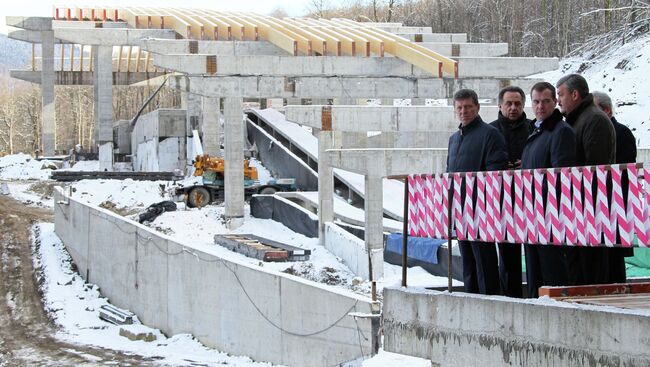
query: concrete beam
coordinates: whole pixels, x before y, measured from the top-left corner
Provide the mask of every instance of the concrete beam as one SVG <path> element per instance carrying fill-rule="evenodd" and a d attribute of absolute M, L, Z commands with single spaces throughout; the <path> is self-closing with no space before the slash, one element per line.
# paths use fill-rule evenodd
<path fill-rule="evenodd" d="M 463 43 L 467 43 L 467 35 L 464 33 L 402 33 L 398 35 L 400 36 L 414 42 L 442 42 Z"/>
<path fill-rule="evenodd" d="M 451 98 L 456 90 L 463 88 L 474 89 L 481 98 L 494 98 L 501 88 L 510 85 L 519 85 L 523 90 L 528 90 L 541 79 L 495 79 L 475 78 L 465 79 L 433 78 L 415 78 L 387 77 L 381 78 L 365 77 L 297 77 L 261 76 L 216 76 L 204 77 L 197 76 L 189 78 L 193 80 L 193 92 L 206 96 L 219 97 L 280 98 Z M 185 78 L 172 78 L 170 87 L 184 90 Z"/>
<path fill-rule="evenodd" d="M 285 109 L 286 120 L 314 128 L 322 128 L 324 120 L 331 125 L 331 129 L 337 131 L 356 131 L 360 132 L 375 131 L 389 132 L 406 131 L 416 132 L 421 131 L 455 131 L 458 125 L 453 106 L 437 106 L 433 107 L 423 106 L 398 107 L 392 106 L 309 106 L 287 105 Z M 498 117 L 498 106 L 482 106 L 479 113 L 487 123 Z M 532 118 L 533 114 L 532 109 L 526 108 L 527 117 Z"/>
<path fill-rule="evenodd" d="M 17 40 L 30 43 L 42 43 L 41 31 L 35 31 L 20 29 L 16 29 L 8 31 L 8 38 Z"/>
<path fill-rule="evenodd" d="M 420 69 L 397 58 L 370 58 L 326 56 L 322 57 L 300 56 L 266 56 L 262 55 L 226 56 L 177 54 L 171 55 L 155 55 L 154 64 L 159 67 L 189 74 L 234 75 L 297 76 L 325 76 L 406 77 L 432 76 Z"/>
<path fill-rule="evenodd" d="M 417 44 L 445 56 L 452 57 L 494 57 L 507 55 L 509 51 L 508 44 L 506 43 L 461 43 L 439 42 L 420 42 Z"/>
<path fill-rule="evenodd" d="M 155 39 L 150 38 L 142 41 L 141 46 L 144 50 L 158 54 L 204 54 L 228 56 L 243 55 L 250 55 L 285 56 L 289 54 L 280 48 L 271 43 L 264 41 L 235 41 L 189 40 L 185 39 L 181 40 Z"/>
<path fill-rule="evenodd" d="M 460 57 L 455 59 L 458 63 L 459 77 L 463 78 L 484 77 L 495 77 L 499 78 L 512 77 L 522 77 L 553 70 L 559 69 L 559 60 L 556 58 L 536 58 L 522 57 L 518 58 L 510 57 L 489 57 L 482 58 Z"/>
<path fill-rule="evenodd" d="M 87 71 L 54 71 L 54 85 L 93 85 L 94 81 L 93 76 L 93 72 Z M 112 72 L 113 85 L 131 85 L 149 80 L 151 78 L 166 75 L 161 72 L 157 73 L 153 72 Z M 10 76 L 13 78 L 37 84 L 41 84 L 41 72 L 28 70 L 10 70 Z"/>
<path fill-rule="evenodd" d="M 425 173 L 444 172 L 446 165 L 447 150 L 434 148 L 424 149 L 330 149 L 326 151 L 332 167 L 339 168 L 349 171 L 365 175 L 369 175 L 385 177 L 403 175 Z"/>
<path fill-rule="evenodd" d="M 120 29 L 104 28 L 90 28 L 81 30 L 73 28 L 56 28 L 54 31 L 56 38 L 68 42 L 77 44 L 92 45 L 117 46 L 122 45 L 139 45 L 142 40 L 149 37 L 174 39 L 175 37 L 175 31 L 166 29 L 132 29 L 124 28 Z"/>
<path fill-rule="evenodd" d="M 52 26 L 53 18 L 49 17 L 10 16 L 6 16 L 6 25 L 12 27 L 19 28 L 27 30 L 36 31 L 45 31 L 52 30 Z"/>

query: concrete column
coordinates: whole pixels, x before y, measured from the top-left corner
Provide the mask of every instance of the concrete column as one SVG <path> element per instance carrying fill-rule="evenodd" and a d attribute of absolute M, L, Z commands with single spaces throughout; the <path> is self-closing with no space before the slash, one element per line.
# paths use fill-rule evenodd
<path fill-rule="evenodd" d="M 325 151 L 331 148 L 333 143 L 333 135 L 332 131 L 325 131 L 321 130 L 318 134 L 319 153 L 318 166 L 318 193 L 319 207 L 318 211 L 319 223 L 319 243 L 324 246 L 325 240 L 325 223 L 334 221 L 333 196 L 334 184 L 333 171 L 329 161 L 328 155 Z"/>
<path fill-rule="evenodd" d="M 213 156 L 222 156 L 221 149 L 221 134 L 220 109 L 220 98 L 206 97 L 202 97 L 202 118 L 203 146 L 204 152 Z"/>
<path fill-rule="evenodd" d="M 366 249 L 369 255 L 371 280 L 377 280 L 383 277 L 383 196 L 382 177 L 378 175 L 365 175 L 365 198 L 364 202 L 365 216 L 365 241 Z"/>
<path fill-rule="evenodd" d="M 100 170 L 105 170 L 112 171 L 113 167 L 112 161 L 113 159 L 112 151 L 113 133 L 113 89 L 112 54 L 112 46 L 94 46 L 93 49 L 94 56 L 93 75 L 94 82 L 93 86 L 94 90 L 94 96 L 95 128 L 94 133 L 95 143 L 97 147 L 101 147 L 99 151 Z M 110 149 L 104 145 L 111 143 Z"/>
<path fill-rule="evenodd" d="M 186 110 L 187 132 L 188 136 L 192 136 L 192 130 L 196 130 L 201 132 L 201 120 L 202 98 L 201 96 L 190 92 L 190 83 L 189 80 L 186 84 L 186 90 L 181 91 L 181 108 Z"/>
<path fill-rule="evenodd" d="M 56 139 L 55 108 L 54 80 L 55 78 L 54 71 L 54 35 L 53 31 L 41 31 L 42 49 L 42 67 L 41 78 L 42 100 L 42 139 L 43 155 L 55 155 Z"/>
<path fill-rule="evenodd" d="M 225 159 L 225 217 L 227 227 L 231 229 L 237 228 L 243 224 L 244 216 L 244 176 L 243 169 L 244 151 L 244 124 L 242 112 L 243 98 L 224 98 L 225 139 L 224 143 Z"/>

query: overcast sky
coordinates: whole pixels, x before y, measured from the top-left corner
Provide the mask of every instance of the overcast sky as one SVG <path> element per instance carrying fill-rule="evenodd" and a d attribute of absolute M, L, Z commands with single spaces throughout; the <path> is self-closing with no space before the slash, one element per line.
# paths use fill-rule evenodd
<path fill-rule="evenodd" d="M 263 14 L 267 14 L 280 7 L 291 16 L 300 16 L 306 13 L 312 0 L 231 0 L 227 1 L 221 0 L 134 0 L 127 1 L 109 0 L 97 0 L 77 1 L 73 0 L 57 2 L 40 0 L 3 0 L 0 6 L 0 33 L 6 34 L 7 30 L 4 17 L 8 15 L 35 16 L 53 16 L 53 4 L 70 7 L 99 6 L 117 6 L 126 7 L 131 6 L 208 8 L 226 11 L 252 11 Z"/>

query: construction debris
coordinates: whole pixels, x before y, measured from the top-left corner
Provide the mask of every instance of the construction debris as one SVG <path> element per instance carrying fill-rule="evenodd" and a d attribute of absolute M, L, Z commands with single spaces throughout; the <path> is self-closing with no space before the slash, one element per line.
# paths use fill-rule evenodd
<path fill-rule="evenodd" d="M 120 172 L 98 171 L 53 171 L 51 174 L 51 179 L 59 181 L 77 181 L 85 179 L 112 179 L 121 180 L 130 179 L 140 181 L 171 181 L 184 178 L 178 176 L 173 172 Z"/>
<path fill-rule="evenodd" d="M 264 261 L 304 261 L 308 260 L 312 251 L 303 249 L 286 244 L 259 237 L 251 234 L 231 234 L 229 235 L 215 235 L 214 240 L 216 244 L 223 246 L 231 250 L 245 255 L 249 257 L 258 259 Z"/>
<path fill-rule="evenodd" d="M 102 305 L 99 311 L 99 315 L 100 319 L 113 324 L 118 325 L 129 325 L 133 324 L 134 314 L 128 311 L 122 310 L 118 308 L 111 305 Z"/>

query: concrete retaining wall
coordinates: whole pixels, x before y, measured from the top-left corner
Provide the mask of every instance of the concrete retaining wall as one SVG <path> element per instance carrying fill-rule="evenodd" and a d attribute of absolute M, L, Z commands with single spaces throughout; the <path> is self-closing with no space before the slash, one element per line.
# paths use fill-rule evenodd
<path fill-rule="evenodd" d="M 146 324 L 160 329 L 166 334 L 190 333 L 206 345 L 234 355 L 246 355 L 256 360 L 291 366 L 334 366 L 369 354 L 371 346 L 371 321 L 345 316 L 350 312 L 371 313 L 370 299 L 285 274 L 269 271 L 253 265 L 226 260 L 206 251 L 201 251 L 188 244 L 182 244 L 104 209 L 91 206 L 66 197 L 57 189 L 55 197 L 55 230 L 66 246 L 81 274 L 89 282 L 99 285 L 101 291 L 114 305 L 131 310 Z"/>
<path fill-rule="evenodd" d="M 576 306 L 547 299 L 525 301 L 493 296 L 470 295 L 463 293 L 449 294 L 415 288 L 401 289 L 388 289 L 384 290 L 383 316 L 384 320 L 384 350 L 430 359 L 433 366 L 616 366 L 650 366 L 650 340 L 647 335 L 650 328 L 650 317 L 647 312 L 635 314 L 631 311 L 614 311 L 610 308 L 590 306 Z"/>

